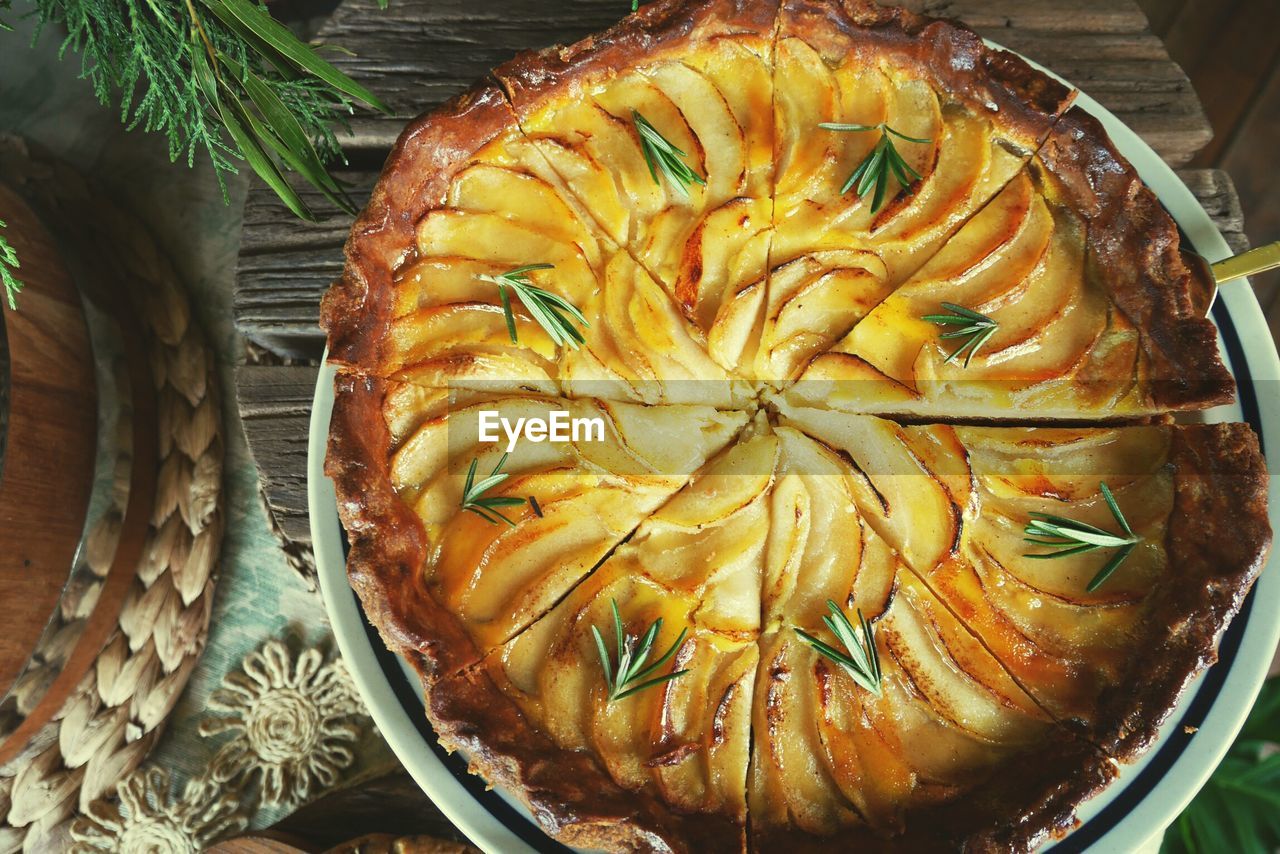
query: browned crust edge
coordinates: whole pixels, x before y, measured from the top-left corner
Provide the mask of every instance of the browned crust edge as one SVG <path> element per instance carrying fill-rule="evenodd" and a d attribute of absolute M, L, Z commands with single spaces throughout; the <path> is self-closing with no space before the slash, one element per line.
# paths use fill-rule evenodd
<path fill-rule="evenodd" d="M 382 408 L 390 383 L 379 378 L 340 372 L 335 379 L 335 394 L 325 472 L 334 482 L 340 518 L 349 538 L 347 568 L 349 580 L 360 599 L 368 619 L 377 628 L 390 649 L 410 657 L 419 664 L 424 684 L 476 662 L 480 655 L 456 618 L 441 606 L 424 586 L 421 576 L 426 553 L 426 534 L 420 519 L 395 492 L 390 478 L 391 438 Z"/>
<path fill-rule="evenodd" d="M 780 36 L 797 36 L 829 56 L 840 56 L 852 50 L 870 57 L 887 56 L 978 113 L 987 116 L 1031 153 L 1041 144 L 1055 120 L 1069 108 L 1077 93 L 1036 69 L 1012 53 L 987 47 L 979 35 L 961 23 L 913 13 L 900 7 L 882 6 L 870 0 L 783 0 Z"/>
<path fill-rule="evenodd" d="M 472 771 L 518 795 L 547 833 L 566 845 L 614 851 L 690 852 L 741 852 L 745 845 L 745 828 L 725 815 L 677 813 L 651 793 L 623 790 L 595 760 L 583 752 L 563 749 L 528 721 L 512 700 L 502 693 L 482 665 L 438 682 L 428 694 L 428 714 L 442 744 L 451 750 L 461 750 L 468 756 Z"/>
<path fill-rule="evenodd" d="M 1213 283 L 1204 279 L 1206 272 L 1185 262 L 1178 226 L 1119 151 L 1096 118 L 1074 107 L 1054 127 L 1036 159 L 1050 174 L 1071 208 L 1086 221 L 1088 261 L 1091 271 L 1109 291 L 1114 302 L 1142 333 L 1142 344 L 1150 366 L 1151 404 L 1156 408 L 1179 410 L 1207 408 L 1234 400 L 1235 383 L 1219 357 L 1216 326 L 1197 311 L 1197 294 L 1212 292 Z"/>
<path fill-rule="evenodd" d="M 515 124 L 515 117 L 499 86 L 487 80 L 410 123 L 401 134 L 386 163 L 369 202 L 354 225 L 345 247 L 346 260 L 343 275 L 322 298 L 320 322 L 328 335 L 329 359 L 337 364 L 375 373 L 380 372 L 394 311 L 394 281 L 396 272 L 415 256 L 415 228 L 426 212 L 443 204 L 450 182 L 477 150 Z"/>
<path fill-rule="evenodd" d="M 1157 633 L 1143 641 L 1143 653 L 1123 679 L 1100 695 L 1096 723 L 1090 735 L 1106 752 L 1121 761 L 1132 761 L 1152 744 L 1192 678 L 1217 661 L 1217 643 L 1249 593 L 1268 557 L 1273 536 L 1267 511 L 1269 476 L 1255 433 L 1246 424 L 1188 425 L 1173 430 L 1171 462 L 1175 469 L 1175 503 L 1166 544 L 1173 578 L 1165 585 L 1147 620 Z"/>
<path fill-rule="evenodd" d="M 613 27 L 568 46 L 556 46 L 538 51 L 526 51 L 494 70 L 494 75 L 505 87 L 517 114 L 524 119 L 551 100 L 572 95 L 581 86 L 596 78 L 606 78 L 631 67 L 655 60 L 671 50 L 715 38 L 745 34 L 761 36 L 772 43 L 778 22 L 779 0 L 658 0 L 644 6 Z"/>
<path fill-rule="evenodd" d="M 887 839 L 867 829 L 845 830 L 831 837 L 819 837 L 794 829 L 751 828 L 752 850 L 793 852 L 797 854 L 851 850 L 888 853 L 958 851 L 1006 854 L 1033 850 L 1048 839 L 1061 836 L 1078 824 L 1074 814 L 1079 804 L 1103 789 L 1115 778 L 1116 767 L 1093 746 L 1060 728 L 1053 739 L 1037 750 L 1032 761 L 1023 756 L 1000 767 L 984 784 L 950 803 L 911 811 L 904 818 L 906 834 Z"/>

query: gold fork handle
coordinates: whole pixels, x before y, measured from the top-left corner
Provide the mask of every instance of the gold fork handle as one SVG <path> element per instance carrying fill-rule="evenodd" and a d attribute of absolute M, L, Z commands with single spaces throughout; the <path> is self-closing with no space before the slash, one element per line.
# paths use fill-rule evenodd
<path fill-rule="evenodd" d="M 1212 271 L 1218 284 L 1222 284 L 1236 279 L 1280 268 L 1280 241 L 1278 241 L 1252 250 L 1212 265 Z"/>

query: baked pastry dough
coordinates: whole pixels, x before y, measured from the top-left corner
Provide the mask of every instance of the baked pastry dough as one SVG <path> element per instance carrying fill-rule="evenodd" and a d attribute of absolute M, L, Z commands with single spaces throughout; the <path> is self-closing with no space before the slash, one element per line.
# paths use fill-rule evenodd
<path fill-rule="evenodd" d="M 1070 107 L 1073 93 L 962 27 L 856 0 L 657 0 L 613 29 L 573 46 L 526 54 L 406 130 L 347 246 L 348 266 L 321 309 L 338 375 L 328 466 L 351 543 L 348 572 L 372 623 L 422 673 L 430 719 L 445 746 L 465 751 L 473 770 L 521 798 L 548 833 L 566 843 L 608 850 L 1026 850 L 1073 827 L 1075 809 L 1150 743 L 1254 582 L 1270 545 L 1264 460 L 1247 425 L 1171 426 L 1170 412 L 1208 408 L 1233 397 L 1212 325 L 1192 307 L 1204 284 L 1182 260 L 1177 228 L 1092 118 Z M 1041 559 L 1024 530 L 1043 513 L 1112 533 L 1123 512 L 1123 561 L 1114 546 Z M 602 438 L 504 444 L 480 436 L 481 416 L 525 424 L 558 414 L 600 422 Z M 881 200 L 844 187 L 888 129 L 907 167 Z M 565 338 L 498 282 L 518 270 L 581 313 Z M 994 328 L 964 360 L 929 316 L 959 306 Z M 656 168 L 652 132 L 680 159 L 687 181 Z M 876 663 L 869 675 L 837 660 L 850 639 Z"/>

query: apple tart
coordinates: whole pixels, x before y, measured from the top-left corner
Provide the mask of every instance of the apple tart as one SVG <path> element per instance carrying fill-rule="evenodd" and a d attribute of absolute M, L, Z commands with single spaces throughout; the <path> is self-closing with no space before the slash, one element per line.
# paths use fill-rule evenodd
<path fill-rule="evenodd" d="M 1214 661 L 1217 640 L 1251 588 L 1270 546 L 1265 461 L 1247 425 L 1174 425 L 1171 415 L 1229 402 L 1235 389 L 1195 297 L 1205 285 L 1183 260 L 1177 227 L 1069 90 L 960 26 L 857 0 L 656 0 L 614 28 L 575 45 L 523 55 L 405 131 L 348 243 L 346 269 L 321 306 L 338 375 L 328 463 L 349 538 L 348 573 L 371 622 L 422 674 L 430 720 L 445 747 L 465 751 L 474 772 L 520 797 L 546 832 L 566 843 L 605 851 L 1028 850 L 1074 826 L 1076 808 L 1151 744 L 1191 677 Z M 582 435 L 548 436 L 557 416 L 586 427 Z"/>

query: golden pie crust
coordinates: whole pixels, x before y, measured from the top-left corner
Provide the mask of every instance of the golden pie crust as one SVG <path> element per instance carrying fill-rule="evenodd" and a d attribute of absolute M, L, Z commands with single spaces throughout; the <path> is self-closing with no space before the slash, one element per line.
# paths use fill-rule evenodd
<path fill-rule="evenodd" d="M 547 833 L 568 844 L 607 850 L 1027 850 L 1075 826 L 1075 809 L 1151 743 L 1190 679 L 1216 659 L 1216 642 L 1254 583 L 1270 546 L 1266 465 L 1247 425 L 1173 426 L 1168 414 L 1230 402 L 1235 384 L 1219 359 L 1213 324 L 1194 313 L 1197 271 L 1184 262 L 1176 225 L 1070 91 L 961 26 L 858 0 L 657 0 L 609 31 L 569 46 L 522 55 L 467 92 L 406 128 L 348 242 L 345 273 L 324 298 L 321 317 L 338 370 L 328 460 L 350 546 L 347 572 L 372 624 L 422 675 L 429 719 L 446 748 L 465 751 L 474 772 L 520 797 Z M 1021 561 L 1021 526 L 1031 512 L 1056 510 L 1107 526 L 1102 483 L 1109 482 L 1143 542 L 1104 588 L 1083 594 L 1099 557 Z M 606 627 L 614 601 L 634 634 L 661 618 L 660 649 L 688 629 L 672 663 L 685 677 L 610 704 L 589 630 Z M 874 212 L 838 187 L 875 139 L 821 134 L 813 121 L 871 122 L 863 114 L 933 139 L 902 149 L 924 180 Z M 516 305 L 517 341 L 511 342 L 495 288 L 478 278 L 544 260 L 556 265 L 545 281 L 587 316 L 582 348 L 559 347 Z M 875 623 L 885 688 L 877 698 L 799 640 L 794 629 L 820 633 L 827 599 Z M 605 439 L 511 451 L 479 441 L 475 419 L 482 408 L 521 418 L 560 409 L 603 422 Z M 1003 334 L 962 374 L 918 315 L 955 295 L 998 315 Z M 684 195 L 650 178 L 627 114 L 637 106 L 660 125 L 708 182 Z M 509 511 L 514 525 L 491 525 L 459 505 L 471 461 L 483 471 L 504 463 L 510 476 L 493 494 L 540 500 Z"/>

